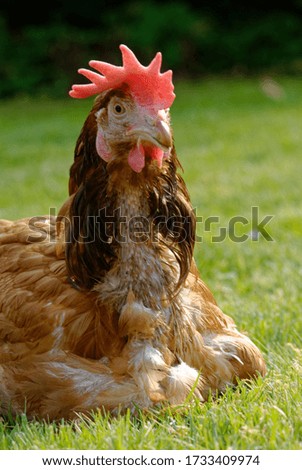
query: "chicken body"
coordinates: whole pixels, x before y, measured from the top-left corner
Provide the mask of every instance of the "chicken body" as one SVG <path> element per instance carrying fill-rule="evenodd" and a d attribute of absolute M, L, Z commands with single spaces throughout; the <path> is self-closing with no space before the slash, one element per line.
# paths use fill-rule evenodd
<path fill-rule="evenodd" d="M 194 214 L 184 182 L 177 173 L 178 163 L 173 144 L 168 111 L 162 110 L 154 116 L 138 106 L 125 88 L 104 93 L 97 98 L 76 145 L 75 160 L 70 173 L 70 195 L 57 218 L 27 219 L 15 222 L 0 221 L 0 404 L 2 413 L 18 414 L 25 410 L 28 416 L 53 419 L 71 418 L 77 413 L 103 408 L 115 412 L 138 406 L 146 408 L 160 402 L 182 403 L 192 389 L 199 400 L 205 400 L 211 390 L 222 391 L 239 378 L 249 378 L 265 373 L 265 365 L 260 351 L 246 336 L 238 332 L 232 320 L 221 312 L 209 290 L 200 279 L 192 257 L 195 227 Z"/>

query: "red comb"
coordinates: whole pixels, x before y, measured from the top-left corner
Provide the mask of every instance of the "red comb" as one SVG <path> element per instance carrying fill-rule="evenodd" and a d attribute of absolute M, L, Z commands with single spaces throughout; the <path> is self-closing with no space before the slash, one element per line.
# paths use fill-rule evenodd
<path fill-rule="evenodd" d="M 123 61 L 123 66 L 115 66 L 105 62 L 93 60 L 88 64 L 100 73 L 85 69 L 79 69 L 78 72 L 88 78 L 92 83 L 80 85 L 73 85 L 72 90 L 68 93 L 74 98 L 85 98 L 102 92 L 111 89 L 117 88 L 124 83 L 128 85 L 130 91 L 139 104 L 157 109 L 162 109 L 169 108 L 175 99 L 174 88 L 172 81 L 172 70 L 160 74 L 160 69 L 162 61 L 162 56 L 159 51 L 150 64 L 146 67 L 139 62 L 133 52 L 126 45 L 120 45 Z"/>

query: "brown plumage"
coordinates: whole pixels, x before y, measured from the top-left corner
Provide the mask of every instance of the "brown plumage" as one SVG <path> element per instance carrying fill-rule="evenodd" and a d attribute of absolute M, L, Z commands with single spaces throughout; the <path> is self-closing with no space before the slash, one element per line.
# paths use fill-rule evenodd
<path fill-rule="evenodd" d="M 222 313 L 209 290 L 199 277 L 193 258 L 195 218 L 185 184 L 178 172 L 179 164 L 172 141 L 168 112 L 161 113 L 157 121 L 148 120 L 125 86 L 103 93 L 97 98 L 77 141 L 69 185 L 70 196 L 61 209 L 58 218 L 24 219 L 16 222 L 0 221 L 0 404 L 2 413 L 18 414 L 25 410 L 28 416 L 53 419 L 74 417 L 76 413 L 102 408 L 115 412 L 138 406 L 144 408 L 163 402 L 181 404 L 193 388 L 196 396 L 203 402 L 211 391 L 221 391 L 241 378 L 251 378 L 265 373 L 265 364 L 257 347 L 244 335 L 238 332 L 232 319 Z M 129 150 L 140 144 L 144 146 L 145 164 L 141 171 L 134 171 L 128 161 Z M 95 146 L 100 131 L 110 155 L 105 160 Z M 152 153 L 156 144 L 166 152 L 161 166 Z"/>

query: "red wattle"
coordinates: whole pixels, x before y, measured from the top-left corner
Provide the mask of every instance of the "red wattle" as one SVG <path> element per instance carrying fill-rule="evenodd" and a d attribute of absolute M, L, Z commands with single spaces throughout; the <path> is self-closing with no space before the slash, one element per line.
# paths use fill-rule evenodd
<path fill-rule="evenodd" d="M 140 173 L 144 167 L 145 163 L 145 152 L 143 147 L 141 143 L 139 146 L 137 146 L 133 147 L 129 153 L 128 160 L 128 162 L 133 171 Z"/>
<path fill-rule="evenodd" d="M 162 161 L 164 156 L 164 152 L 159 147 L 155 147 L 155 146 L 151 148 L 149 154 L 151 158 L 157 161 L 159 169 L 160 168 L 162 167 Z"/>

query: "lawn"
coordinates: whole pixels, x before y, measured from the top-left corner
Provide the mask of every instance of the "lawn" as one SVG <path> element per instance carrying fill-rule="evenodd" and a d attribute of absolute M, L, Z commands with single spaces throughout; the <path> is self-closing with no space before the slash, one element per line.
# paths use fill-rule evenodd
<path fill-rule="evenodd" d="M 219 304 L 226 313 L 233 317 L 241 331 L 246 331 L 263 352 L 267 362 L 268 372 L 265 378 L 257 380 L 250 389 L 241 384 L 218 399 L 211 399 L 203 405 L 189 401 L 176 409 L 167 408 L 138 414 L 135 418 L 128 415 L 114 418 L 97 414 L 90 419 L 79 418 L 75 423 L 54 423 L 28 422 L 25 416 L 0 421 L 0 449 L 302 449 L 302 290 L 302 204 L 301 200 L 302 178 L 301 156 L 302 80 L 280 78 L 277 83 L 255 79 L 206 80 L 202 82 L 176 84 L 177 98 L 171 111 L 177 151 L 185 171 L 184 175 L 198 216 L 198 237 L 195 254 L 202 277 L 211 288 Z M 21 98 L 0 103 L 0 163 L 2 182 L 0 189 L 0 218 L 15 218 L 57 211 L 67 195 L 68 170 L 73 158 L 73 150 L 77 136 L 91 105 L 90 101 L 35 99 Z"/>

